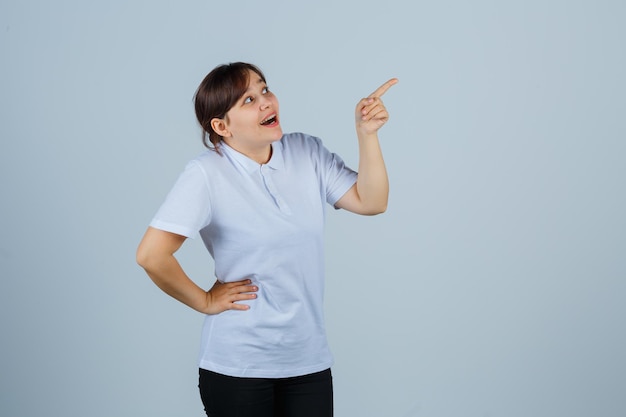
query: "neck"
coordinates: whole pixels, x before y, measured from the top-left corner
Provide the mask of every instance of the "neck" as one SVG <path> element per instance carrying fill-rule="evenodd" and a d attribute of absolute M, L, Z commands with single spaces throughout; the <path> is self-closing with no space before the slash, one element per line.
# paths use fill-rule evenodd
<path fill-rule="evenodd" d="M 228 146 L 249 158 L 262 165 L 267 163 L 271 159 L 272 153 L 272 148 L 271 143 L 265 146 L 260 148 L 245 148 L 232 143 L 234 141 L 224 140 Z"/>

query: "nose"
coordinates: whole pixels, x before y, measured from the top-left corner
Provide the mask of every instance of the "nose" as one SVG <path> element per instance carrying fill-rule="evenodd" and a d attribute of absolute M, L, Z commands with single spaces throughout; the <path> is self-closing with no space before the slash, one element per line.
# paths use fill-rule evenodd
<path fill-rule="evenodd" d="M 260 103 L 260 109 L 263 110 L 268 108 L 271 106 L 271 102 L 267 97 L 263 96 L 261 96 Z"/>

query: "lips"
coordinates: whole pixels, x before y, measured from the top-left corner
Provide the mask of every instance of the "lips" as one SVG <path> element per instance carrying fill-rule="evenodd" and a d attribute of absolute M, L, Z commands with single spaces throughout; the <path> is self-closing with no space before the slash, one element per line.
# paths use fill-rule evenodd
<path fill-rule="evenodd" d="M 272 113 L 274 114 L 271 114 L 264 119 L 262 120 L 260 124 L 264 126 L 274 126 L 278 124 L 278 117 L 276 113 Z"/>

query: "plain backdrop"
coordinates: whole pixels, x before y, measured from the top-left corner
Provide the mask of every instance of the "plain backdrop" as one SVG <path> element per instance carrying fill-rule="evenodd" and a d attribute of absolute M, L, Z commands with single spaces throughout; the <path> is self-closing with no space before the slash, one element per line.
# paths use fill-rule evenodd
<path fill-rule="evenodd" d="M 135 263 L 135 249 L 149 222 L 186 162 L 203 149 L 191 102 L 198 83 L 215 65 L 241 60 L 259 64 L 280 101 L 283 129 L 314 134 L 355 168 L 358 160 L 352 113 L 357 102 L 392 76 L 401 79 L 383 98 L 392 117 L 380 134 L 391 182 L 390 209 L 379 217 L 361 217 L 328 208 L 326 315 L 331 346 L 334 353 L 335 416 L 460 417 L 626 416 L 626 78 L 626 3 L 617 0 L 423 1 L 156 1 L 2 0 L 0 7 L 0 338 L 0 415 L 10 417 L 203 416 L 197 388 L 197 357 L 202 316 L 162 294 Z M 205 288 L 213 283 L 213 262 L 198 239 L 186 243 L 178 257 L 190 275 Z"/>

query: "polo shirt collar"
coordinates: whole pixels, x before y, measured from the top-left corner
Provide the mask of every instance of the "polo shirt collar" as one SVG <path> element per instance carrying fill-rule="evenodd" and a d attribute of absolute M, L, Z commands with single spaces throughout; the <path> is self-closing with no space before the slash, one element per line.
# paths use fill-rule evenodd
<path fill-rule="evenodd" d="M 221 150 L 222 150 L 233 160 L 239 164 L 249 173 L 259 170 L 260 164 L 243 154 L 235 150 L 223 141 L 220 141 Z M 265 165 L 274 170 L 280 170 L 284 168 L 283 150 L 282 152 L 283 144 L 282 139 L 271 144 L 272 148 L 272 155 L 269 161 Z"/>

